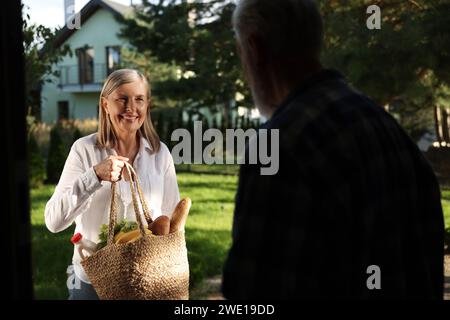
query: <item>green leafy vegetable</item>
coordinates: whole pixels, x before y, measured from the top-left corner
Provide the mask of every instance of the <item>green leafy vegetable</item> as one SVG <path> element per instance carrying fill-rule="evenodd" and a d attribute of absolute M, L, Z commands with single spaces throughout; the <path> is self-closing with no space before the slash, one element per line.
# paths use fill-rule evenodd
<path fill-rule="evenodd" d="M 115 235 L 121 231 L 123 232 L 127 232 L 132 231 L 138 228 L 138 226 L 136 222 L 124 219 L 119 222 L 119 223 L 115 225 L 114 230 L 114 235 Z M 108 237 L 109 227 L 107 224 L 103 224 L 100 229 L 99 238 L 100 241 L 98 245 L 98 250 L 106 246 Z"/>

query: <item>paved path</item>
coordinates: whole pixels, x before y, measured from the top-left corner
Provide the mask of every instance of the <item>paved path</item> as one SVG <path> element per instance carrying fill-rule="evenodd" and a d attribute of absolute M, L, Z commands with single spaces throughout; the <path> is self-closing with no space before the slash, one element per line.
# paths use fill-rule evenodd
<path fill-rule="evenodd" d="M 221 275 L 218 275 L 211 278 L 207 279 L 196 289 L 191 292 L 191 299 L 200 300 L 225 300 L 221 293 Z"/>

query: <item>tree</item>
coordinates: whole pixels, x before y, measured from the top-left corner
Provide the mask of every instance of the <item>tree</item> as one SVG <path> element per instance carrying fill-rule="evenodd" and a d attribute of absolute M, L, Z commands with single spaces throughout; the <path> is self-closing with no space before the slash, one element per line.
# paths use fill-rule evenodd
<path fill-rule="evenodd" d="M 166 86 L 177 79 L 177 67 L 173 64 L 163 63 L 159 62 L 157 58 L 147 52 L 141 52 L 132 48 L 123 48 L 121 52 L 121 67 L 134 68 L 141 71 L 146 77 L 150 81 L 152 94 L 152 99 L 151 108 L 156 110 L 164 108 L 172 108 L 178 105 L 176 98 L 178 94 L 174 94 L 173 88 Z"/>
<path fill-rule="evenodd" d="M 28 154 L 29 180 L 31 188 L 35 188 L 41 186 L 45 179 L 45 162 L 42 156 L 36 139 L 32 133 L 28 139 Z"/>
<path fill-rule="evenodd" d="M 323 60 L 327 66 L 331 66 L 343 72 L 354 85 L 370 96 L 383 106 L 389 106 L 390 111 L 397 115 L 400 122 L 414 139 L 419 138 L 431 125 L 434 106 L 447 94 L 450 83 L 450 37 L 447 31 L 450 21 L 450 4 L 447 0 L 422 1 L 401 1 L 395 0 L 371 1 L 381 8 L 382 23 L 381 30 L 369 30 L 366 26 L 366 20 L 369 16 L 366 11 L 368 5 L 366 1 L 320 1 L 325 23 L 325 42 Z"/>
<path fill-rule="evenodd" d="M 135 17 L 126 20 L 121 35 L 130 41 L 137 51 L 156 58 L 159 62 L 167 65 L 176 66 L 176 77 L 171 77 L 155 83 L 155 89 L 158 88 L 158 94 L 178 100 L 180 105 L 197 108 L 206 106 L 221 112 L 226 128 L 230 125 L 230 113 L 235 104 L 236 92 L 240 92 L 244 97 L 250 95 L 244 83 L 235 48 L 235 43 L 230 23 L 232 13 L 235 7 L 234 3 L 228 0 L 202 1 L 191 1 L 161 0 L 154 4 L 144 0 L 142 6 L 136 9 Z"/>
<path fill-rule="evenodd" d="M 25 70 L 25 83 L 27 103 L 28 113 L 37 119 L 40 119 L 40 88 L 44 81 L 50 81 L 48 78 L 44 80 L 46 75 L 58 76 L 58 71 L 53 69 L 53 65 L 60 61 L 64 55 L 71 54 L 71 51 L 68 45 L 58 47 L 54 46 L 56 35 L 59 30 L 48 28 L 42 25 L 30 24 L 30 16 L 26 12 L 23 19 L 23 39 Z"/>
<path fill-rule="evenodd" d="M 79 139 L 83 137 L 83 136 L 79 128 L 76 127 L 73 133 L 72 144 L 76 142 Z"/>
<path fill-rule="evenodd" d="M 47 183 L 57 183 L 63 170 L 65 162 L 67 155 L 66 148 L 60 133 L 61 128 L 57 124 L 50 130 L 50 139 L 49 150 L 47 160 Z"/>
<path fill-rule="evenodd" d="M 415 1 L 379 0 L 369 2 L 381 8 L 381 30 L 369 30 L 366 26 L 368 1 L 360 0 L 320 0 L 319 4 L 325 23 L 325 38 L 323 60 L 325 66 L 335 68 L 343 72 L 351 83 L 394 113 L 413 138 L 418 138 L 431 126 L 434 105 L 443 103 L 447 105 L 450 79 L 450 37 L 447 31 L 450 21 L 450 4 L 448 0 Z M 230 110 L 238 104 L 245 107 L 252 106 L 249 92 L 244 83 L 235 49 L 235 43 L 230 22 L 235 3 L 225 0 L 196 1 L 180 0 L 163 0 L 153 3 L 145 0 L 133 19 L 127 19 L 122 33 L 138 50 L 156 59 L 160 63 L 176 66 L 178 76 L 165 79 L 157 84 L 160 94 L 170 96 L 184 106 L 209 106 L 221 110 L 225 128 L 230 126 Z M 236 93 L 242 93 L 239 103 L 235 101 Z"/>

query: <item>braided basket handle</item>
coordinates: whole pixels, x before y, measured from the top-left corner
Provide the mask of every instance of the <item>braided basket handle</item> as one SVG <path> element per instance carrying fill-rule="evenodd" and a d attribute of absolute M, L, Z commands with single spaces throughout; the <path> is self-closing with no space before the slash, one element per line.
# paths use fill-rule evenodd
<path fill-rule="evenodd" d="M 130 178 L 129 182 L 132 195 L 133 204 L 136 217 L 136 221 L 138 225 L 141 235 L 144 236 L 146 235 L 145 228 L 140 213 L 139 207 L 138 196 L 142 206 L 146 220 L 149 225 L 153 222 L 150 215 L 142 190 L 139 181 L 137 174 L 133 167 L 127 162 L 124 162 L 127 171 Z M 112 182 L 111 189 L 112 189 L 112 193 L 110 211 L 109 222 L 108 239 L 107 241 L 108 245 L 114 243 L 114 229 L 116 222 L 117 218 L 116 187 L 116 182 Z M 136 196 L 136 189 L 138 194 Z"/>

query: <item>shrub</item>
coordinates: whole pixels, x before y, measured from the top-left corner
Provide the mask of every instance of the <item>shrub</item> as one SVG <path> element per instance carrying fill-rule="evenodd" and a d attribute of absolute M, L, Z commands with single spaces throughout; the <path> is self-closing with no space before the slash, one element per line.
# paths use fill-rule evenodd
<path fill-rule="evenodd" d="M 56 183 L 58 182 L 64 166 L 67 155 L 66 147 L 60 133 L 61 128 L 58 124 L 51 129 L 50 134 L 50 139 L 48 156 L 47 163 L 47 183 Z"/>
<path fill-rule="evenodd" d="M 65 147 L 67 153 L 69 150 L 76 137 L 80 138 L 80 137 L 88 135 L 97 131 L 98 123 L 97 119 L 86 119 L 82 120 L 63 120 L 58 123 L 59 131 Z M 47 159 L 49 153 L 50 133 L 53 126 L 48 124 L 39 122 L 35 122 L 33 125 L 32 130 L 30 130 L 30 134 L 35 138 L 39 147 L 41 155 L 44 159 Z"/>
<path fill-rule="evenodd" d="M 75 128 L 75 130 L 73 134 L 72 144 L 83 136 L 81 132 L 78 128 Z"/>
<path fill-rule="evenodd" d="M 28 162 L 29 182 L 31 188 L 36 188 L 42 185 L 45 179 L 45 163 L 44 159 L 40 153 L 40 149 L 34 136 L 30 135 L 28 142 Z"/>

